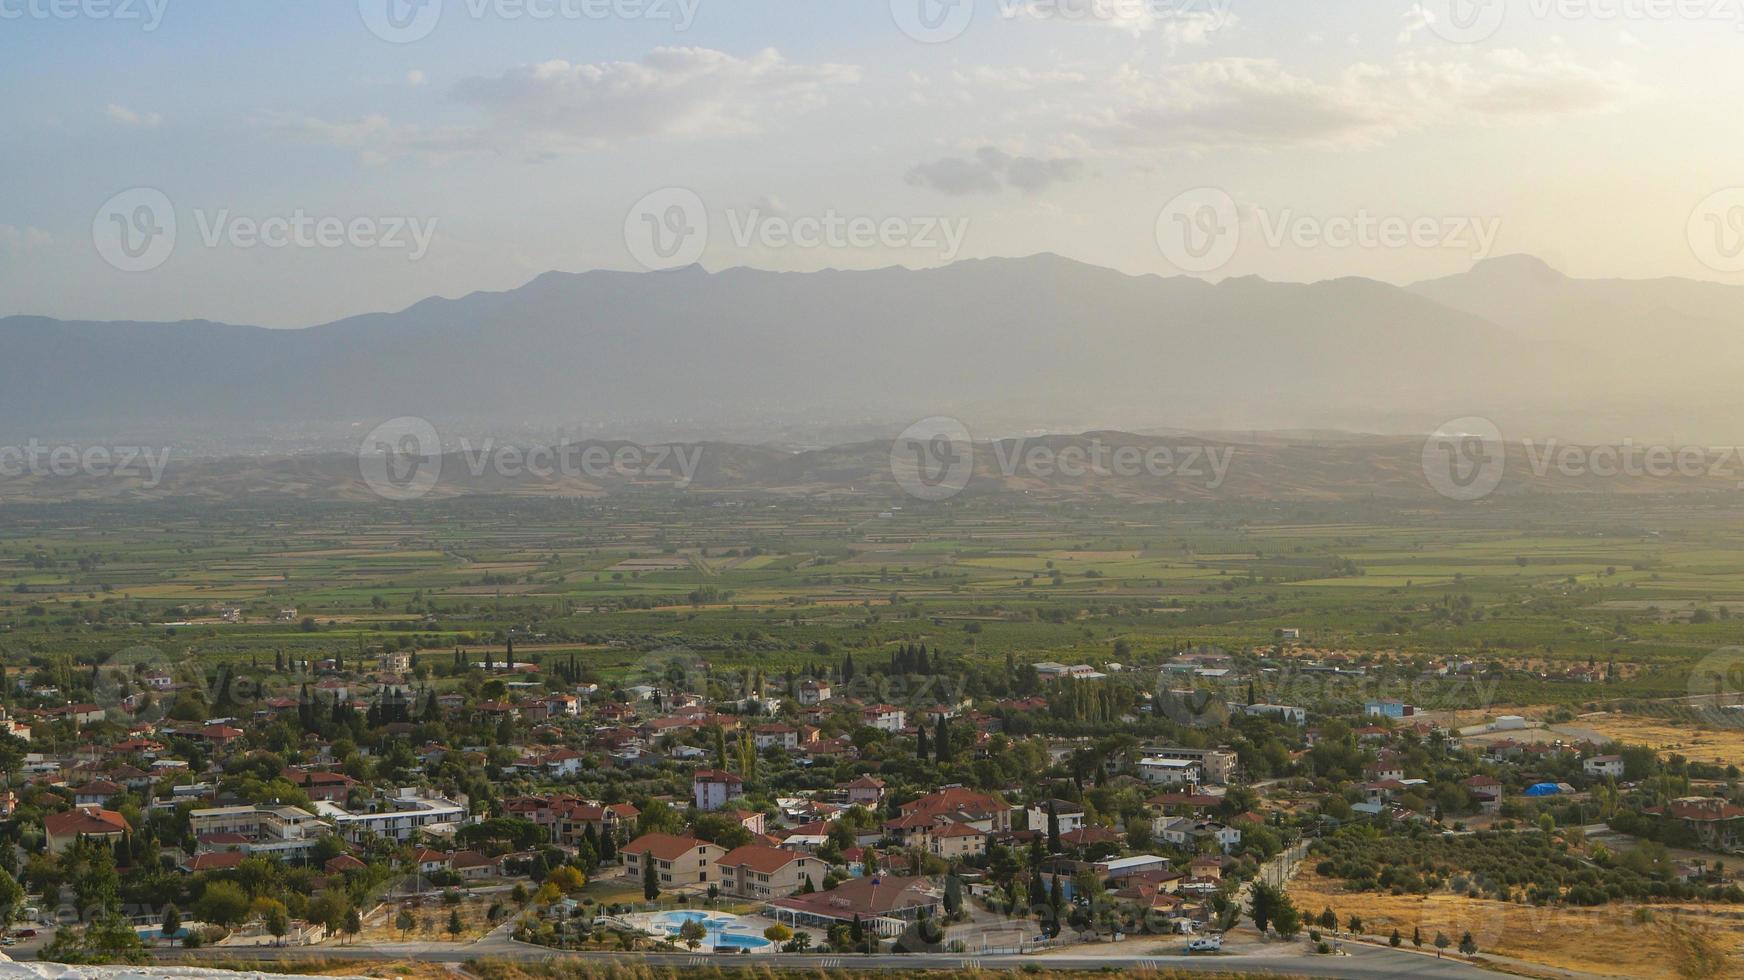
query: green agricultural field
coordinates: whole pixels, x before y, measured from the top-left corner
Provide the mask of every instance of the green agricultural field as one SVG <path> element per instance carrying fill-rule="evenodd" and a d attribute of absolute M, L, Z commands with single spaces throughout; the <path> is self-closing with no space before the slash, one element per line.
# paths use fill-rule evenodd
<path fill-rule="evenodd" d="M 100 663 L 131 647 L 152 646 L 181 662 L 251 664 L 388 648 L 501 650 L 511 638 L 528 658 L 574 655 L 607 682 L 634 670 L 649 650 L 692 649 L 719 669 L 801 667 L 828 651 L 881 651 L 916 639 L 974 660 L 1156 663 L 1173 651 L 1205 643 L 1236 651 L 1272 647 L 1283 628 L 1299 629 L 1308 647 L 1374 658 L 1467 658 L 1533 674 L 1560 674 L 1549 665 L 1625 664 L 1599 687 L 1548 677 L 1510 676 L 1509 691 L 1548 703 L 1684 693 L 1690 667 L 1713 650 L 1743 642 L 1744 507 L 1673 500 L 1517 500 L 1479 510 L 1388 512 L 1371 505 L 1035 505 L 994 498 L 907 508 L 883 519 L 879 502 L 770 500 L 758 508 L 713 506 L 685 497 L 647 496 L 587 502 L 475 498 L 394 508 L 273 504 L 192 508 L 169 504 L 13 506 L 0 524 L 0 641 L 9 664 Z"/>

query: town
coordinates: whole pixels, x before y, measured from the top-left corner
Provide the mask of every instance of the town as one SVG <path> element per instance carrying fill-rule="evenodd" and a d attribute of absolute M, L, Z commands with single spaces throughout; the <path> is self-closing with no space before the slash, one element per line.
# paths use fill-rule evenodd
<path fill-rule="evenodd" d="M 1358 947 L 1473 960 L 1515 941 L 1477 901 L 1440 919 L 1377 911 L 1388 897 L 1464 896 L 1548 913 L 1621 904 L 1691 911 L 1744 905 L 1737 877 L 1744 837 L 1737 768 L 1595 736 L 1577 737 L 1548 717 L 1429 710 L 1394 697 L 1372 697 L 1339 711 L 1260 696 L 1387 676 L 1422 691 L 1457 690 L 1478 667 L 1470 661 L 1327 653 L 1294 627 L 1250 648 L 1126 649 L 1121 662 L 986 662 L 925 640 L 806 654 L 798 667 L 718 669 L 700 655 L 659 650 L 605 682 L 582 654 L 518 655 L 514 639 L 481 653 L 374 644 L 322 658 L 204 664 L 120 657 L 84 668 L 55 657 L 7 669 L 1 759 L 8 774 L 0 889 L 10 955 L 93 962 L 246 950 L 426 949 L 683 952 L 712 956 L 947 954 L 970 958 L 1146 949 L 1174 954 L 1337 955 Z"/>

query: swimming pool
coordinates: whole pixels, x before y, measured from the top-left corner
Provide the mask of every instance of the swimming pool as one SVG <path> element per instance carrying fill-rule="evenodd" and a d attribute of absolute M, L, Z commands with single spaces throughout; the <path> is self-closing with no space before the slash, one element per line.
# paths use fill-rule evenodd
<path fill-rule="evenodd" d="M 676 941 L 683 926 L 690 921 L 700 923 L 705 931 L 700 948 L 710 950 L 761 950 L 771 946 L 771 941 L 761 936 L 753 926 L 741 923 L 739 918 L 730 914 L 693 910 L 678 910 L 655 914 L 649 921 L 650 930 L 658 934 L 663 933 Z"/>

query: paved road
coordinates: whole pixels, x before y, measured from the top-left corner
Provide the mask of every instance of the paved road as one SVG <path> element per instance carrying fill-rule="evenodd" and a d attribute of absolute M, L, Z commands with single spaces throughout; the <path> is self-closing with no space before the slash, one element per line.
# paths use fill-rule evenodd
<path fill-rule="evenodd" d="M 485 941 L 470 945 L 424 943 L 284 948 L 238 947 L 178 951 L 180 957 L 195 959 L 306 959 L 357 960 L 410 959 L 436 963 L 461 963 L 477 959 L 545 960 L 553 957 L 620 965 L 633 958 L 647 966 L 680 968 L 707 965 L 757 965 L 778 963 L 783 969 L 810 970 L 845 968 L 900 972 L 922 969 L 979 969 L 1019 971 L 1026 967 L 1096 971 L 1107 969 L 1166 969 L 1194 972 L 1226 972 L 1378 980 L 1407 976 L 1436 978 L 1440 980 L 1492 980 L 1504 976 L 1454 960 L 1397 950 L 1350 946 L 1348 956 L 1322 956 L 1297 952 L 1281 947 L 1255 955 L 1181 956 L 1076 954 L 1070 952 L 1038 956 L 966 956 L 962 954 L 790 955 L 769 956 L 696 953 L 647 953 L 643 954 L 562 952 L 518 943 Z"/>

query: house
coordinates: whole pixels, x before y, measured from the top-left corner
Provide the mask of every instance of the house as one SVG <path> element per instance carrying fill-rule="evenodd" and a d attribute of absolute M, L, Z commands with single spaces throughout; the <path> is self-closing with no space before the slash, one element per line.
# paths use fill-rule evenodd
<path fill-rule="evenodd" d="M 744 781 L 738 776 L 729 772 L 713 770 L 700 770 L 693 776 L 693 800 L 697 810 L 712 811 L 724 808 L 729 801 L 741 795 Z"/>
<path fill-rule="evenodd" d="M 464 879 L 473 880 L 497 876 L 500 872 L 500 860 L 488 858 L 481 854 L 473 851 L 458 851 L 449 856 L 449 867 Z"/>
<path fill-rule="evenodd" d="M 1153 746 L 1142 750 L 1142 758 L 1196 762 L 1201 767 L 1204 783 L 1211 785 L 1226 785 L 1237 770 L 1239 762 L 1236 752 L 1227 748 L 1192 748 L 1176 746 Z"/>
<path fill-rule="evenodd" d="M 813 680 L 802 682 L 798 688 L 798 703 L 802 706 L 807 707 L 814 706 L 828 700 L 832 697 L 832 690 L 830 685 L 827 681 Z"/>
<path fill-rule="evenodd" d="M 188 873 L 235 870 L 249 856 L 239 850 L 215 851 L 199 853 L 190 858 L 185 859 L 179 864 L 179 869 Z"/>
<path fill-rule="evenodd" d="M 718 845 L 692 838 L 656 833 L 644 835 L 625 845 L 622 852 L 628 880 L 635 882 L 644 880 L 645 868 L 651 864 L 655 867 L 657 879 L 663 890 L 709 883 L 711 869 L 725 852 Z"/>
<path fill-rule="evenodd" d="M 856 805 L 875 808 L 882 802 L 886 784 L 881 780 L 866 774 L 840 787 L 845 793 L 847 802 L 851 807 Z"/>
<path fill-rule="evenodd" d="M 785 750 L 795 750 L 799 744 L 799 731 L 791 726 L 779 723 L 772 723 L 758 726 L 752 729 L 753 740 L 757 750 L 762 751 L 775 746 Z"/>
<path fill-rule="evenodd" d="M 1261 716 L 1270 717 L 1292 724 L 1306 724 L 1308 713 L 1306 708 L 1296 706 L 1272 704 L 1254 704 L 1245 706 L 1243 710 L 1250 716 Z"/>
<path fill-rule="evenodd" d="M 1139 874 L 1170 870 L 1170 863 L 1168 858 L 1155 855 L 1144 854 L 1121 858 L 1109 858 L 1093 864 L 1101 878 L 1112 880 L 1117 880 Z"/>
<path fill-rule="evenodd" d="M 726 814 L 738 821 L 740 825 L 751 834 L 759 836 L 764 835 L 767 831 L 765 814 L 761 811 L 745 810 L 731 810 Z"/>
<path fill-rule="evenodd" d="M 76 788 L 72 791 L 75 804 L 79 806 L 105 806 L 115 797 L 120 796 L 126 791 L 124 787 L 106 780 L 97 779 Z"/>
<path fill-rule="evenodd" d="M 727 894 L 738 898 L 767 899 L 791 895 L 800 891 L 808 881 L 813 889 L 821 887 L 825 868 L 824 862 L 807 853 L 752 843 L 736 848 L 716 860 L 722 889 Z"/>
<path fill-rule="evenodd" d="M 1390 779 L 1363 783 L 1360 787 L 1366 802 L 1375 803 L 1391 801 L 1407 789 L 1404 783 L 1396 779 Z"/>
<path fill-rule="evenodd" d="M 1402 761 L 1399 757 L 1388 754 L 1365 766 L 1365 773 L 1375 780 L 1404 780 L 1405 772 Z"/>
<path fill-rule="evenodd" d="M 75 727 L 102 722 L 107 714 L 104 709 L 94 704 L 82 703 L 75 704 L 70 703 L 45 710 L 43 715 L 52 720 L 67 720 L 72 722 Z"/>
<path fill-rule="evenodd" d="M 939 823 L 948 822 L 963 822 L 989 833 L 1005 833 L 1011 830 L 1011 807 L 994 795 L 971 790 L 961 786 L 948 786 L 901 806 L 900 811 L 904 817 L 917 816 Z"/>
<path fill-rule="evenodd" d="M 411 789 L 389 798 L 372 800 L 369 805 L 375 809 L 361 813 L 348 812 L 328 804 L 321 804 L 336 826 L 340 837 L 351 843 L 361 843 L 372 835 L 403 842 L 420 832 L 439 836 L 451 832 L 458 825 L 470 820 L 467 808 L 463 803 L 432 795 L 419 796 Z"/>
<path fill-rule="evenodd" d="M 344 773 L 286 768 L 281 773 L 281 777 L 303 791 L 311 801 L 322 801 L 344 803 L 357 781 Z"/>
<path fill-rule="evenodd" d="M 1070 832 L 1061 834 L 1061 842 L 1065 848 L 1075 851 L 1098 845 L 1104 845 L 1119 848 L 1123 842 L 1123 834 L 1111 828 L 1087 825 Z"/>
<path fill-rule="evenodd" d="M 550 717 L 580 717 L 581 699 L 573 695 L 559 693 L 548 695 L 541 699 L 547 708 L 547 712 Z"/>
<path fill-rule="evenodd" d="M 1084 826 L 1085 818 L 1085 810 L 1081 805 L 1061 800 L 1045 800 L 1031 805 L 1026 812 L 1029 830 L 1044 832 L 1050 831 L 1050 812 L 1052 813 L 1059 832 L 1063 834 L 1077 830 Z"/>
<path fill-rule="evenodd" d="M 949 823 L 931 828 L 924 833 L 925 847 L 931 853 L 949 862 L 953 862 L 970 857 L 978 857 L 987 854 L 987 834 L 966 823 Z"/>
<path fill-rule="evenodd" d="M 904 709 L 886 704 L 878 704 L 861 708 L 861 720 L 864 725 L 883 731 L 893 733 L 901 732 L 907 726 L 907 715 Z"/>
<path fill-rule="evenodd" d="M 52 854 L 61 854 L 81 837 L 97 839 L 109 843 L 132 832 L 132 828 L 120 813 L 99 807 L 89 806 L 46 815 L 43 820 L 47 849 Z"/>
<path fill-rule="evenodd" d="M 913 922 L 923 918 L 936 918 L 942 914 L 943 890 L 929 878 L 888 875 L 848 879 L 830 891 L 795 895 L 770 901 L 764 908 L 764 914 L 780 923 L 799 928 L 810 928 L 823 932 L 836 925 L 850 925 L 858 919 L 863 928 L 877 935 L 889 937 L 899 935 Z"/>
<path fill-rule="evenodd" d="M 1173 759 L 1148 757 L 1140 760 L 1138 764 L 1139 775 L 1147 783 L 1172 786 L 1187 785 L 1196 785 L 1204 781 L 1203 766 L 1200 762 L 1181 759 Z"/>
<path fill-rule="evenodd" d="M 1600 777 L 1622 778 L 1626 769 L 1622 757 L 1618 755 L 1602 755 L 1588 758 L 1583 761 L 1583 769 L 1589 775 Z"/>
<path fill-rule="evenodd" d="M 1719 798 L 1703 797 L 1687 797 L 1674 800 L 1664 807 L 1647 807 L 1644 812 L 1664 816 L 1677 821 L 1694 835 L 1706 847 L 1721 852 L 1736 852 L 1744 848 L 1744 808 Z"/>
<path fill-rule="evenodd" d="M 537 763 L 547 777 L 558 779 L 569 778 L 579 775 L 583 770 L 586 757 L 583 753 L 570 749 L 558 749 L 539 758 Z"/>
<path fill-rule="evenodd" d="M 1162 817 L 1155 822 L 1155 834 L 1166 842 L 1189 849 L 1196 849 L 1202 840 L 1214 841 L 1224 853 L 1228 853 L 1241 843 L 1241 831 L 1217 822 L 1187 817 Z"/>
<path fill-rule="evenodd" d="M 1494 777 L 1480 774 L 1461 781 L 1473 799 L 1479 803 L 1481 809 L 1488 812 L 1499 808 L 1504 793 L 1502 783 Z"/>
<path fill-rule="evenodd" d="M 1364 715 L 1368 717 L 1381 717 L 1398 719 L 1415 716 L 1415 707 L 1396 699 L 1379 699 L 1366 702 L 1364 708 Z"/>

